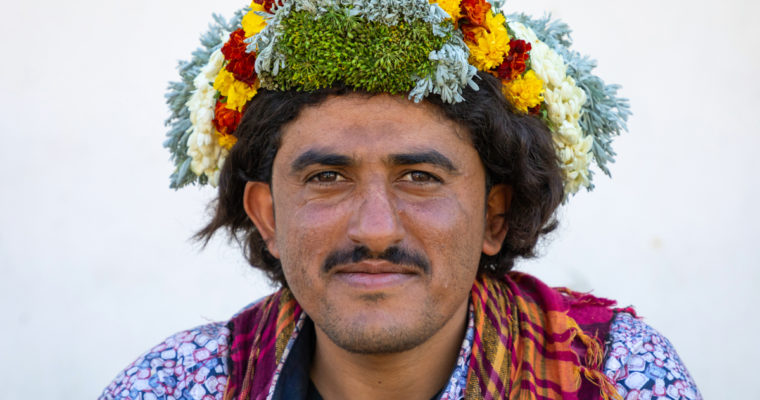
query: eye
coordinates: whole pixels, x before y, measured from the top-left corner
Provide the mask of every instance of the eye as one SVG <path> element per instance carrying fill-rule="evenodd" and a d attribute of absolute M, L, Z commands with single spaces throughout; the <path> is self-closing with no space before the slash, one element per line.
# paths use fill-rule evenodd
<path fill-rule="evenodd" d="M 401 180 L 404 181 L 416 183 L 440 183 L 442 180 L 432 174 L 424 171 L 410 171 L 402 176 Z"/>
<path fill-rule="evenodd" d="M 346 179 L 336 171 L 323 171 L 310 176 L 307 180 L 307 182 L 322 183 L 330 183 L 342 181 Z"/>

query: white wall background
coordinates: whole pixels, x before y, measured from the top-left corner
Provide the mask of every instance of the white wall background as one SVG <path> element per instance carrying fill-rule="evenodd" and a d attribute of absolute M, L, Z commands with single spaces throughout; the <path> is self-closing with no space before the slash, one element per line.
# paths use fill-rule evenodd
<path fill-rule="evenodd" d="M 5 3 L 0 31 L 2 58 L 0 65 L 0 165 L 2 172 L 0 194 L 0 399 L 91 399 L 136 356 L 171 333 L 213 320 L 223 320 L 270 289 L 260 275 L 248 270 L 238 251 L 219 240 L 202 252 L 187 238 L 203 224 L 212 190 L 191 188 L 177 192 L 168 189 L 168 153 L 161 146 L 167 109 L 162 100 L 166 82 L 175 78 L 175 60 L 188 57 L 214 11 L 229 15 L 246 1 L 183 2 L 174 0 L 117 2 L 88 0 L 61 2 L 45 1 Z M 756 76 L 760 69 L 760 3 L 747 0 L 705 1 L 511 0 L 507 8 L 537 15 L 549 10 L 574 27 L 575 48 L 600 60 L 599 73 L 607 82 L 621 83 L 635 110 L 628 133 L 614 143 L 619 155 L 611 181 L 599 174 L 595 193 L 577 195 L 562 213 L 562 227 L 543 251 L 544 257 L 520 267 L 554 284 L 568 285 L 635 305 L 642 316 L 674 342 L 707 399 L 756 398 L 754 362 L 760 358 L 756 340 L 760 250 L 755 243 L 760 216 L 754 203 L 759 193 L 755 156 L 760 145 L 760 84 Z"/>

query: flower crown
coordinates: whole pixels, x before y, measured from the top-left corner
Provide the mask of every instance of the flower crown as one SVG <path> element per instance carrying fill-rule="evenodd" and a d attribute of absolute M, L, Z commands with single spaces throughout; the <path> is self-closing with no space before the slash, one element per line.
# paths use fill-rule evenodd
<path fill-rule="evenodd" d="M 215 22 L 201 39 L 202 47 L 194 52 L 191 62 L 180 62 L 179 68 L 182 81 L 170 83 L 167 100 L 172 113 L 166 124 L 171 126 L 165 146 L 170 149 L 176 168 L 171 177 L 171 188 L 179 188 L 191 183 L 216 185 L 222 165 L 236 140 L 236 130 L 247 105 L 259 89 L 312 91 L 339 83 L 373 92 L 405 93 L 416 102 L 431 94 L 439 95 L 444 102 L 455 103 L 462 101 L 461 91 L 467 86 L 477 89 L 476 75 L 479 70 L 489 73 L 501 79 L 503 93 L 515 111 L 535 115 L 550 128 L 564 178 L 566 195 L 575 193 L 582 187 L 592 190 L 591 160 L 608 176 L 607 162 L 614 162 L 611 139 L 623 131 L 630 112 L 628 101 L 617 97 L 618 85 L 605 85 L 601 79 L 591 74 L 596 62 L 569 49 L 571 42 L 567 25 L 549 18 L 533 19 L 521 14 L 505 16 L 501 11 L 502 2 L 481 0 L 306 0 L 254 0 L 248 8 L 238 11 L 229 22 L 214 14 Z"/>

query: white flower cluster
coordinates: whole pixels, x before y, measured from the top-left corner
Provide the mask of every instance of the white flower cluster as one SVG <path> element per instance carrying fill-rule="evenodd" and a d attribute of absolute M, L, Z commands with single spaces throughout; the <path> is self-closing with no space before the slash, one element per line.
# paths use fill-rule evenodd
<path fill-rule="evenodd" d="M 213 187 L 217 186 L 220 170 L 228 154 L 228 150 L 219 145 L 213 123 L 216 91 L 213 87 L 213 82 L 221 69 L 224 61 L 224 57 L 220 50 L 216 50 L 210 57 L 208 64 L 203 68 L 194 80 L 195 90 L 186 105 L 190 112 L 190 120 L 192 125 L 189 130 L 191 133 L 188 140 L 188 149 L 187 153 L 191 158 L 191 171 L 200 177 L 204 173 Z"/>
<path fill-rule="evenodd" d="M 530 42 L 532 47 L 530 54 L 531 68 L 545 83 L 544 99 L 551 124 L 555 146 L 565 178 L 565 195 L 576 193 L 582 187 L 590 186 L 589 171 L 590 163 L 593 156 L 590 152 L 593 140 L 589 135 L 585 137 L 579 123 L 581 109 L 586 101 L 586 95 L 583 90 L 577 87 L 573 78 L 566 75 L 566 65 L 562 57 L 544 43 L 540 41 L 531 29 L 515 21 L 510 21 L 509 26 L 518 38 Z"/>

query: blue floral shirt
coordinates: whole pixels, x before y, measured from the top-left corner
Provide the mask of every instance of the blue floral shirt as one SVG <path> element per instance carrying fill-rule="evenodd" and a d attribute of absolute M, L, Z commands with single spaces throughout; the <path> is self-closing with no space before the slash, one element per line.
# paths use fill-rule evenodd
<path fill-rule="evenodd" d="M 229 331 L 225 322 L 205 325 L 173 335 L 140 357 L 121 372 L 103 392 L 99 400 L 117 400 L 127 399 L 142 400 L 222 400 L 228 376 L 227 356 Z M 703 398 L 670 342 L 647 324 L 627 313 L 618 313 L 611 324 L 609 335 L 605 345 L 604 373 L 614 382 L 619 393 L 627 400 L 671 399 L 676 400 L 697 400 Z M 311 352 L 302 350 L 313 345 L 313 338 L 299 337 L 297 328 L 288 345 L 288 357 L 283 361 L 286 373 L 291 368 L 294 372 L 282 374 L 288 379 L 288 388 L 303 388 L 304 398 L 315 395 L 307 373 L 297 367 L 308 362 L 294 362 L 311 356 Z M 442 400 L 463 399 L 473 335 L 472 317 L 471 316 L 454 371 L 438 398 Z M 269 399 L 292 398 L 290 390 L 283 392 L 285 380 L 280 379 L 270 395 Z"/>

